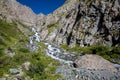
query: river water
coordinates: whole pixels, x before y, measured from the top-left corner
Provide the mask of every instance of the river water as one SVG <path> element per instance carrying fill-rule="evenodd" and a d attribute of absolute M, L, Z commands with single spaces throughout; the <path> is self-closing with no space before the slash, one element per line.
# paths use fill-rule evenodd
<path fill-rule="evenodd" d="M 45 53 L 48 57 L 49 56 L 54 59 L 59 61 L 60 62 L 68 63 L 72 63 L 72 60 L 75 55 L 68 52 L 64 52 L 61 48 L 56 46 L 53 44 L 52 44 L 45 42 L 41 41 L 41 39 L 38 32 L 37 31 L 33 26 L 32 29 L 33 35 L 29 37 L 29 41 L 30 47 L 31 50 L 37 52 L 38 48 L 38 44 L 37 46 L 36 42 L 43 42 L 47 47 L 46 51 L 45 49 Z"/>
<path fill-rule="evenodd" d="M 73 59 L 75 59 L 76 55 L 75 57 L 76 53 L 72 53 L 63 51 L 62 49 L 54 44 L 53 44 L 46 42 L 41 41 L 41 39 L 38 32 L 37 31 L 34 27 L 32 29 L 33 35 L 29 37 L 29 40 L 30 48 L 32 51 L 36 51 L 40 48 L 37 43 L 39 42 L 43 42 L 46 45 L 47 49 L 46 48 L 45 53 L 48 57 L 49 56 L 53 59 L 57 60 L 61 63 L 66 63 L 68 64 L 63 64 L 57 68 L 56 73 L 62 74 L 61 75 L 65 78 L 67 79 L 65 80 L 120 80 L 120 71 L 118 72 L 113 72 L 106 70 L 90 70 L 78 68 L 73 68 L 75 67 L 71 66 L 71 63 L 73 63 Z M 119 66 L 120 68 L 120 65 L 116 64 L 114 66 L 118 68 Z"/>

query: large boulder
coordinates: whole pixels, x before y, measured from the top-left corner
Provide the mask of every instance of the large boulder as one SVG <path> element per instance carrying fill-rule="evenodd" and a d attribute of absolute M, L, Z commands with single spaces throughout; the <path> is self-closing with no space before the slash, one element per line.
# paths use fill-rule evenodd
<path fill-rule="evenodd" d="M 87 54 L 83 56 L 81 56 L 77 59 L 75 60 L 75 64 L 78 66 L 76 67 L 89 69 L 102 70 L 106 70 L 115 71 L 116 69 L 114 66 L 114 64 L 106 60 L 100 56 L 96 55 L 88 54 L 90 55 Z"/>

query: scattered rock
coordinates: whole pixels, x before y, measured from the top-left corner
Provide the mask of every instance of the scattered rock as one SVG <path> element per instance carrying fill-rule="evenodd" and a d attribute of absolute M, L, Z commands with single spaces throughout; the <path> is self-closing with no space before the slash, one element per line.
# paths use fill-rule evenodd
<path fill-rule="evenodd" d="M 72 67 L 69 65 L 63 65 L 59 67 L 58 68 L 56 71 L 57 73 L 62 75 L 64 79 L 65 77 L 65 80 L 119 80 L 120 78 L 120 71 L 112 71 L 104 69 L 100 70 L 90 69 L 80 68 L 76 68 Z"/>
<path fill-rule="evenodd" d="M 12 74 L 19 74 L 20 72 L 20 70 L 16 68 L 13 68 L 9 69 L 9 72 Z"/>
<path fill-rule="evenodd" d="M 0 78 L 0 80 L 6 80 L 6 78 Z"/>
<path fill-rule="evenodd" d="M 116 69 L 120 71 L 120 65 L 118 64 L 114 64 L 114 66 Z"/>
<path fill-rule="evenodd" d="M 23 65 L 24 69 L 28 71 L 30 66 L 30 62 L 25 62 Z"/>
<path fill-rule="evenodd" d="M 6 52 L 8 56 L 13 57 L 15 55 L 15 51 L 14 53 L 13 50 L 9 47 L 4 51 Z"/>

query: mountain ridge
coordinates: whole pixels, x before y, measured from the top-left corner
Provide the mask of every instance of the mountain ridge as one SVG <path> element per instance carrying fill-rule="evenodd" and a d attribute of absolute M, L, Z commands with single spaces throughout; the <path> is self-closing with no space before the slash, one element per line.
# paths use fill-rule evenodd
<path fill-rule="evenodd" d="M 18 2 L 15 0 L 1 0 L 0 3 L 0 7 L 1 9 L 0 14 L 0 18 L 7 21 L 8 22 L 18 21 L 26 25 L 30 26 L 35 24 L 36 23 L 36 19 L 37 19 L 36 15 L 32 10 L 32 9 L 24 5 L 22 5 Z"/>

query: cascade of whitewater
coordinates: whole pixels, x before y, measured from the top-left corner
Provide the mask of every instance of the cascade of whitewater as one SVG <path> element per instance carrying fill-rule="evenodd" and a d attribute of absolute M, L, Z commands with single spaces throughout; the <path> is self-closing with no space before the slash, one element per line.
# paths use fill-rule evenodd
<path fill-rule="evenodd" d="M 70 80 L 78 80 L 82 79 L 85 80 L 82 78 L 89 79 L 87 78 L 94 80 L 92 79 L 97 80 L 98 80 L 98 77 L 99 79 L 101 75 L 101 78 L 104 77 L 104 73 L 106 77 L 106 74 L 108 74 L 108 77 L 105 79 L 107 80 L 111 80 L 109 79 L 107 79 L 107 78 L 112 75 L 111 79 L 113 77 L 114 77 L 114 75 L 120 76 L 119 75 L 119 73 L 114 73 L 114 74 L 110 72 L 111 71 L 103 70 L 105 71 L 101 70 L 96 71 L 92 70 L 94 71 L 88 69 L 80 68 L 81 69 L 77 68 L 73 68 L 71 64 L 72 62 L 73 64 L 73 60 L 76 56 L 75 57 L 76 53 L 65 52 L 61 49 L 59 48 L 61 47 L 56 46 L 53 44 L 48 43 L 46 42 L 42 42 L 46 45 L 47 49 L 46 48 L 45 53 L 48 57 L 49 56 L 54 59 L 59 61 L 60 62 L 69 64 L 66 66 L 67 65 L 59 66 L 61 67 L 57 68 L 56 73 L 62 74 L 63 76 L 68 78 L 68 76 Z M 38 42 L 42 41 L 41 40 L 39 34 L 35 28 L 33 27 L 32 29 L 33 35 L 29 37 L 29 41 L 30 39 L 29 43 L 32 50 L 35 51 L 41 47 L 38 46 Z M 114 64 L 114 66 L 117 70 L 118 69 L 120 68 L 120 65 L 116 64 Z M 100 75 L 95 75 L 98 74 Z M 68 71 L 69 69 L 69 73 Z M 116 80 L 115 78 L 114 80 Z M 76 79 L 77 78 L 79 79 Z"/>
<path fill-rule="evenodd" d="M 38 34 L 37 30 L 34 29 L 36 28 L 32 28 L 32 32 L 36 33 L 34 35 L 36 39 L 34 39 L 38 42 L 40 42 L 40 36 Z"/>
<path fill-rule="evenodd" d="M 38 33 L 34 27 L 33 26 L 32 31 L 34 33 L 31 37 L 30 35 L 30 44 L 33 44 L 34 41 L 40 42 L 40 37 Z"/>
<path fill-rule="evenodd" d="M 46 42 L 43 43 L 47 46 L 46 52 L 45 50 L 45 54 L 46 54 L 52 58 L 61 62 L 68 63 L 72 63 L 72 61 L 70 60 L 65 59 L 69 56 L 71 55 L 66 52 L 63 52 L 60 48 L 56 47 L 53 45 Z M 41 40 L 39 34 L 35 28 L 33 26 L 32 29 L 33 35 L 29 37 L 29 41 L 30 45 L 29 48 L 30 46 L 31 51 L 37 52 L 37 50 L 41 47 L 38 46 L 36 42 L 40 42 Z M 67 53 L 67 54 L 66 55 L 66 53 Z"/>
<path fill-rule="evenodd" d="M 60 49 L 48 43 L 45 43 L 45 44 L 47 47 L 46 54 L 52 58 L 61 62 L 68 63 L 72 63 L 72 61 L 64 59 L 67 58 L 65 54 L 65 52 L 64 52 Z"/>
<path fill-rule="evenodd" d="M 39 48 L 38 44 L 36 43 L 41 41 L 39 40 L 41 40 L 39 35 L 37 31 L 33 26 L 32 29 L 33 35 L 29 37 L 29 44 L 28 49 L 29 47 L 30 51 L 37 52 Z"/>

